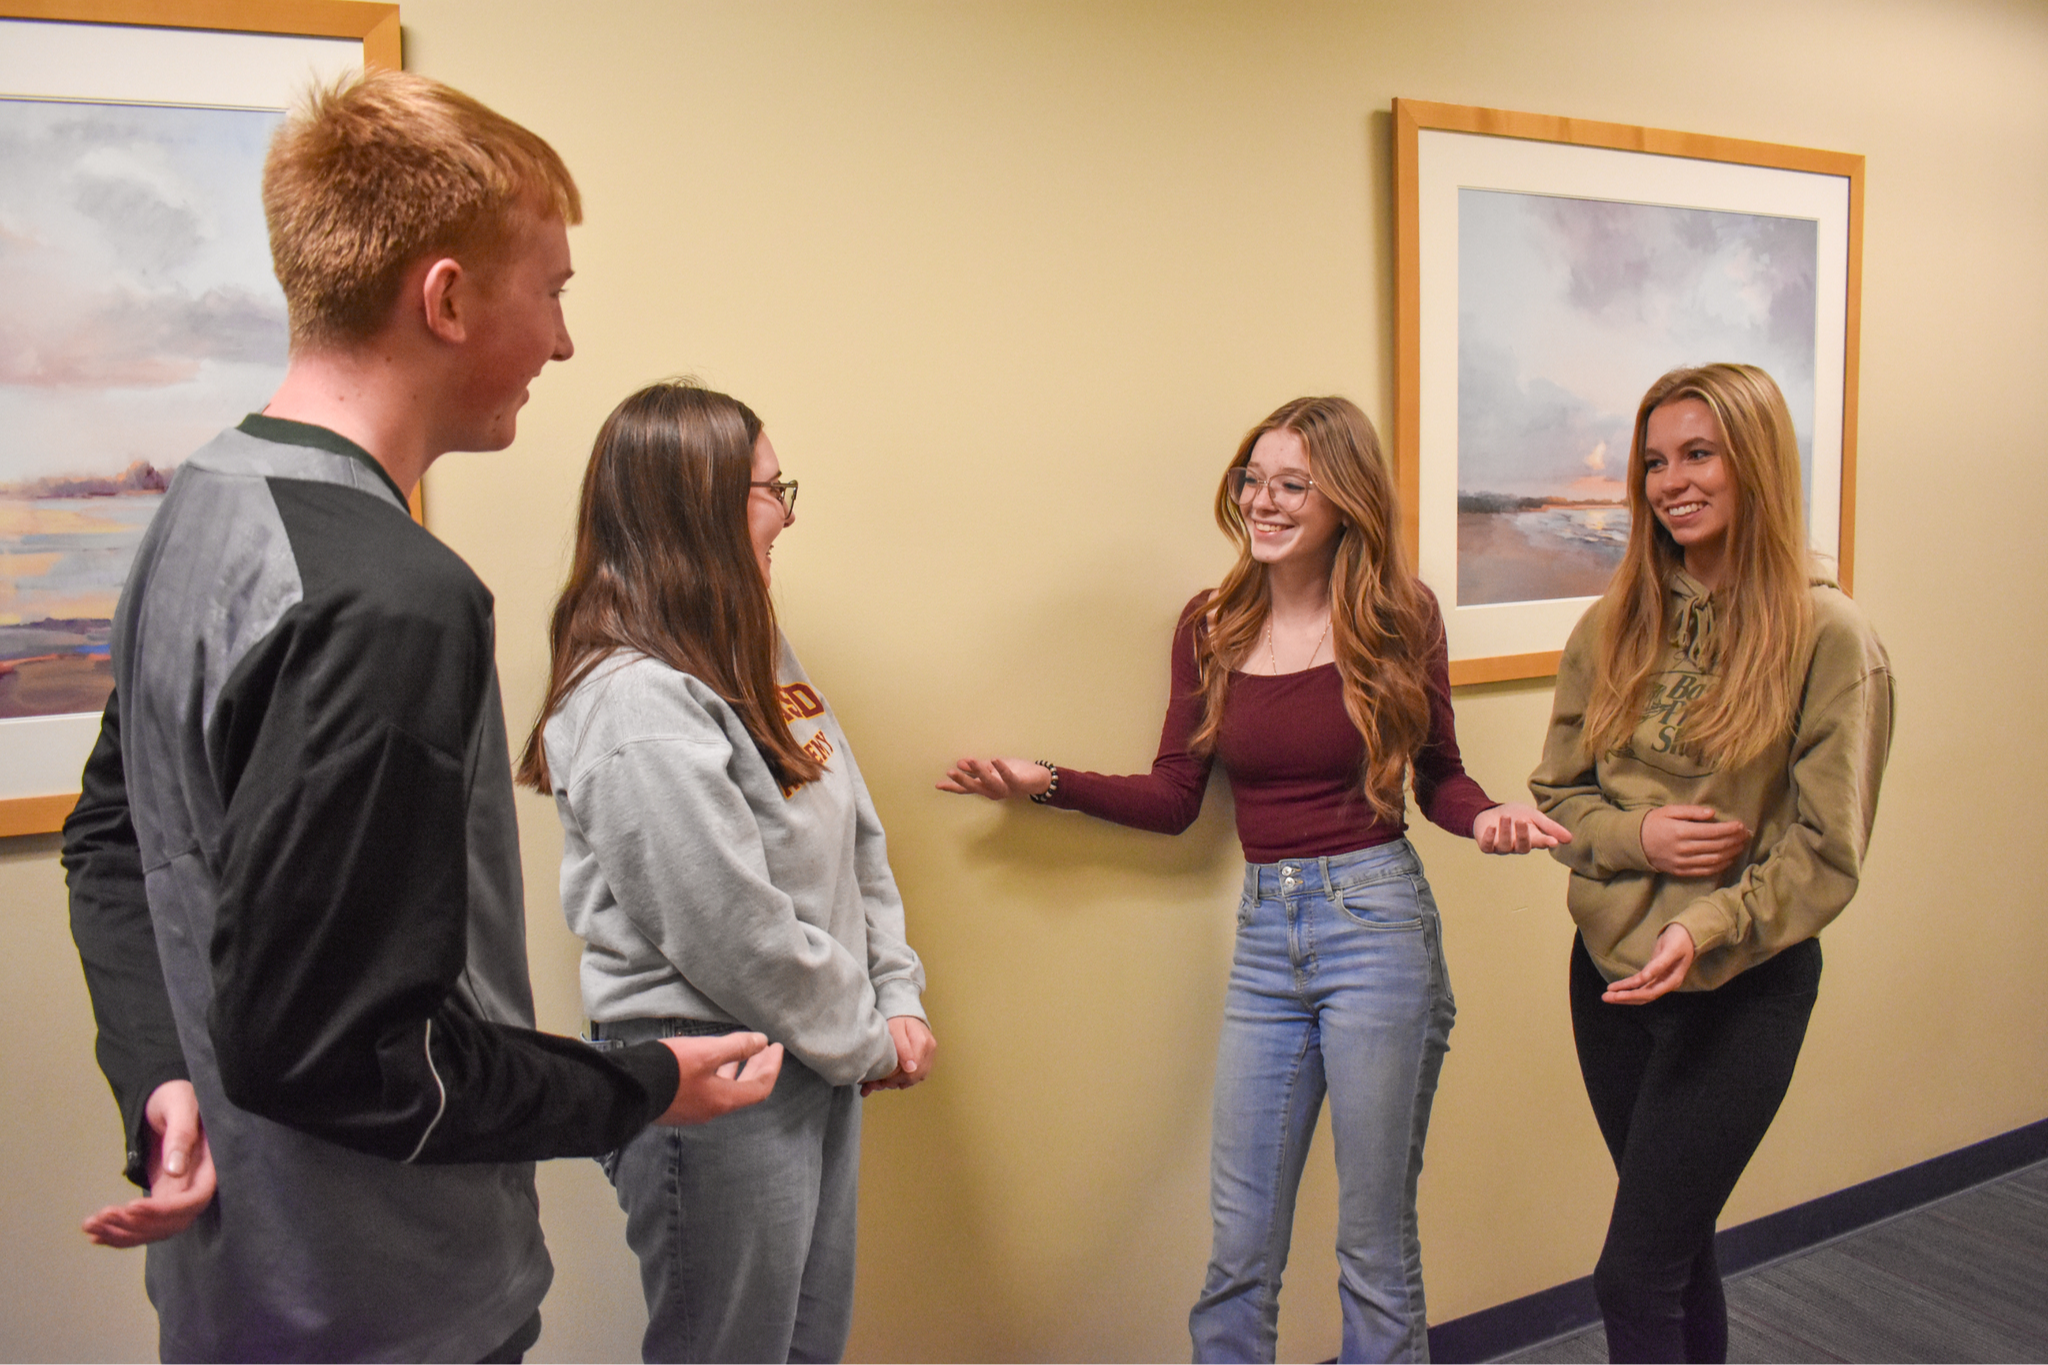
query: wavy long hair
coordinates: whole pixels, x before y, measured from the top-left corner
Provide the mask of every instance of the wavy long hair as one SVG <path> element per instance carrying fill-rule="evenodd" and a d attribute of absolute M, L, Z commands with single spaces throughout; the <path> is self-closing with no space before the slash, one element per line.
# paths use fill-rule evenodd
<path fill-rule="evenodd" d="M 1596 669 L 1583 730 L 1589 758 L 1623 747 L 1640 719 L 1647 686 L 1676 627 L 1669 586 L 1685 555 L 1648 505 L 1644 446 L 1651 412 L 1664 404 L 1697 398 L 1712 412 L 1722 436 L 1722 461 L 1735 494 L 1728 536 L 1726 580 L 1713 592 L 1714 630 L 1694 645 L 1694 661 L 1716 678 L 1684 720 L 1682 742 L 1708 761 L 1736 766 L 1754 757 L 1790 730 L 1799 700 L 1803 663 L 1813 624 L 1809 583 L 1814 567 L 1806 533 L 1798 449 L 1789 410 L 1776 382 L 1763 369 L 1747 364 L 1719 363 L 1667 372 L 1645 394 L 1636 417 L 1627 474 L 1631 529 L 1627 550 L 1604 596 L 1606 613 L 1597 644 Z"/>
<path fill-rule="evenodd" d="M 753 547 L 746 515 L 753 455 L 763 424 L 744 403 L 685 381 L 668 381 L 643 388 L 620 403 L 601 426 L 583 483 L 571 571 L 552 616 L 550 686 L 519 763 L 518 780 L 546 794 L 552 787 L 542 739 L 544 726 L 588 673 L 616 650 L 633 650 L 700 679 L 736 710 L 765 761 L 785 788 L 818 779 L 824 768 L 796 744 L 781 714 L 776 684 L 777 632 L 773 604 Z"/>
<path fill-rule="evenodd" d="M 1373 425 L 1359 406 L 1342 397 L 1302 397 L 1285 404 L 1247 432 L 1219 486 L 1214 506 L 1217 523 L 1238 547 L 1238 560 L 1211 596 L 1196 635 L 1196 657 L 1205 706 L 1190 747 L 1204 756 L 1215 751 L 1232 676 L 1256 644 L 1271 611 L 1268 569 L 1251 555 L 1251 536 L 1241 509 L 1228 488 L 1228 471 L 1247 464 L 1259 437 L 1279 429 L 1296 434 L 1307 452 L 1315 495 L 1329 499 L 1341 517 L 1330 581 L 1332 650 L 1342 682 L 1345 710 L 1366 744 L 1359 789 L 1376 815 L 1391 821 L 1402 818 L 1404 777 L 1429 732 L 1428 661 L 1435 645 L 1427 600 L 1402 547 L 1398 498 Z"/>

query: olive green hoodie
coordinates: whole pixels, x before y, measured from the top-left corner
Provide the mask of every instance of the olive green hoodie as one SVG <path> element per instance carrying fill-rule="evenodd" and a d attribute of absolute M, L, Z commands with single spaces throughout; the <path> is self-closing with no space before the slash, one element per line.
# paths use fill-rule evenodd
<path fill-rule="evenodd" d="M 1794 728 L 1764 752 L 1736 768 L 1712 769 L 1684 745 L 1685 712 L 1716 680 L 1698 664 L 1710 651 L 1715 626 L 1712 598 L 1682 570 L 1671 581 L 1673 637 L 1650 686 L 1642 720 L 1627 743 L 1593 763 L 1583 751 L 1582 722 L 1593 679 L 1604 599 L 1582 616 L 1563 653 L 1545 751 L 1529 785 L 1538 806 L 1572 831 L 1574 841 L 1552 851 L 1571 871 L 1567 904 L 1594 961 L 1610 981 L 1630 975 L 1646 964 L 1658 935 L 1673 921 L 1686 926 L 1699 951 L 1682 989 L 1707 990 L 1816 933 L 1846 906 L 1857 888 L 1892 730 L 1893 684 L 1886 652 L 1858 607 L 1830 581 L 1812 586 L 1814 626 Z M 1683 879 L 1652 872 L 1642 849 L 1641 830 L 1646 813 L 1664 805 L 1702 805 L 1753 830 L 1751 846 L 1719 879 Z"/>

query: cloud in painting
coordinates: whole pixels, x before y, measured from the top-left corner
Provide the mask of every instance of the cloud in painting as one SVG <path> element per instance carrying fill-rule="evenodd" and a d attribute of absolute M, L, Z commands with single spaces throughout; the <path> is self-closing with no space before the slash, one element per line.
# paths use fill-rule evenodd
<path fill-rule="evenodd" d="M 133 271 L 144 276 L 165 273 L 192 259 L 211 233 L 207 214 L 190 199 L 189 188 L 155 146 L 85 146 L 80 148 L 68 183 L 74 208 L 92 223 Z"/>
<path fill-rule="evenodd" d="M 1477 189 L 1459 190 L 1459 488 L 1468 491 L 1572 498 L 1575 479 L 1613 479 L 1623 473 L 1636 403 L 1655 377 L 1675 366 L 1727 359 L 1758 364 L 1773 374 L 1786 394 L 1804 455 L 1811 451 L 1818 228 L 1811 220 Z M 1592 455 L 1605 443 L 1603 469 L 1590 474 Z"/>
<path fill-rule="evenodd" d="M 1475 341 L 1461 343 L 1459 373 L 1460 490 L 1526 496 L 1557 493 L 1573 481 L 1604 471 L 1611 478 L 1624 472 L 1632 415 L 1602 411 L 1584 397 L 1544 377 L 1523 378 L 1507 348 Z M 1466 460 L 1466 451 L 1478 452 L 1482 458 Z"/>
<path fill-rule="evenodd" d="M 260 198 L 261 159 L 280 116 L 272 112 L 0 100 L 0 295 L 9 301 L 0 318 L 0 482 L 117 472 L 138 458 L 166 469 L 220 428 L 262 404 L 283 374 L 287 336 L 284 303 L 271 273 Z"/>
<path fill-rule="evenodd" d="M 273 361 L 284 352 L 287 336 L 285 320 L 272 301 L 230 285 L 211 289 L 196 297 L 172 290 L 149 295 L 111 289 L 76 300 L 73 310 L 55 318 L 30 318 L 18 313 L 0 317 L 0 384 L 54 388 L 161 387 L 196 380 L 206 360 L 259 364 Z"/>
<path fill-rule="evenodd" d="M 1716 334 L 1745 334 L 1791 364 L 1785 379 L 1810 378 L 1815 299 L 1814 225 L 1808 220 L 1557 197 L 1524 196 L 1537 220 L 1547 224 L 1567 270 L 1566 302 L 1583 312 L 1612 321 L 1654 326 L 1703 339 Z"/>

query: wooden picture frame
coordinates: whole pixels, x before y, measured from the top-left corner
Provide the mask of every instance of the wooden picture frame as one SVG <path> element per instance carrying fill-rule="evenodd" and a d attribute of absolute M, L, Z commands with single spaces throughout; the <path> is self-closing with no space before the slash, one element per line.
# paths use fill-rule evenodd
<path fill-rule="evenodd" d="M 399 5 L 365 0 L 0 0 L 0 41 L 15 48 L 13 59 L 0 54 L 0 97 L 112 104 L 283 109 L 290 98 L 272 92 L 303 85 L 306 76 L 358 66 L 401 67 Z M 97 712 L 0 721 L 0 837 L 54 833 L 77 800 L 78 776 L 99 724 Z M 208 84 L 216 72 L 230 73 L 217 96 Z M 318 51 L 320 63 L 308 68 L 305 54 Z M 264 94 L 251 96 L 249 82 L 263 83 Z M 424 517 L 417 493 L 412 512 Z M 219 424 L 228 425 L 238 414 L 226 413 Z"/>
<path fill-rule="evenodd" d="M 1526 303 L 1546 289 L 1591 313 L 1586 291 L 1599 287 L 1606 308 L 1627 282 L 1585 282 L 1580 272 L 1592 251 L 1565 261 L 1542 253 L 1547 241 L 1572 241 L 1573 223 L 1599 221 L 1625 236 L 1679 214 L 1687 250 L 1706 253 L 1700 223 L 1778 233 L 1811 254 L 1780 253 L 1781 299 L 1813 298 L 1810 359 L 1801 352 L 1803 332 L 1783 343 L 1794 372 L 1804 358 L 1805 390 L 1778 374 L 1798 419 L 1805 399 L 1810 522 L 1818 550 L 1833 556 L 1845 591 L 1852 577 L 1864 160 L 1860 155 L 1480 107 L 1395 99 L 1397 394 L 1394 457 L 1406 548 L 1444 607 L 1454 686 L 1551 676 L 1571 626 L 1598 592 L 1602 565 L 1618 555 L 1612 509 L 1638 399 L 1658 373 L 1679 364 L 1735 359 L 1772 366 L 1755 354 L 1687 353 L 1678 330 L 1645 330 L 1648 304 L 1583 347 L 1514 347 L 1501 338 L 1542 336 L 1554 316 Z M 1546 426 L 1544 444 L 1514 439 L 1536 428 L 1496 415 L 1540 389 L 1548 420 L 1565 411 L 1588 444 L 1586 477 L 1560 485 L 1568 433 Z M 1535 490 L 1466 488 L 1474 467 L 1548 483 Z M 1585 379 L 1582 390 L 1542 375 L 1544 368 L 1570 365 Z M 1544 549 L 1570 535 L 1570 571 Z M 1771 326 L 1799 311 L 1763 301 Z M 1701 271 L 1733 269 L 1726 245 Z M 1521 219 L 1551 225 L 1511 237 Z M 1584 498 L 1564 495 L 1581 483 L 1598 489 Z"/>

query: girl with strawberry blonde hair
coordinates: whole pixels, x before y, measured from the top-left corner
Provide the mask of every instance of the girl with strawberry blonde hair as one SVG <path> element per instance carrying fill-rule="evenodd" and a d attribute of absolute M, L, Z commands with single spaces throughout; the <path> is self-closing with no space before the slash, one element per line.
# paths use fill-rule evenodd
<path fill-rule="evenodd" d="M 1415 1198 L 1429 1116 L 1454 1012 L 1435 902 L 1404 828 L 1406 784 L 1430 820 L 1490 852 L 1523 853 L 1569 836 L 1528 805 L 1496 805 L 1464 770 L 1455 737 L 1443 624 L 1433 595 L 1413 576 L 1400 541 L 1397 497 L 1370 420 L 1348 399 L 1315 396 L 1286 403 L 1247 433 L 1225 473 L 1214 504 L 1218 523 L 1240 553 L 1221 585 L 1186 604 L 1173 639 L 1170 695 L 1159 751 L 1149 774 L 1119 777 L 1015 759 L 961 759 L 939 785 L 950 792 L 1028 799 L 1158 832 L 1179 833 L 1196 818 L 1213 765 L 1229 773 L 1246 864 L 1217 1070 L 1212 1137 L 1212 1259 L 1189 1322 L 1196 1360 L 1272 1360 L 1295 1198 L 1313 1132 L 1327 1097 L 1338 1155 L 1341 1360 L 1425 1360 L 1429 1351 Z"/>

